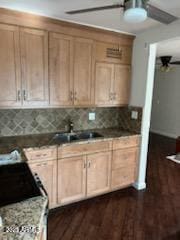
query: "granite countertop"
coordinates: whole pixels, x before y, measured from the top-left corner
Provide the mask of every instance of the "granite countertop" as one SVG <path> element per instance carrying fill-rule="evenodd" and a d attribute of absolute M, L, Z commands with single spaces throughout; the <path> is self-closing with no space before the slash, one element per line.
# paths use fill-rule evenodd
<path fill-rule="evenodd" d="M 42 230 L 43 221 L 43 217 L 46 211 L 47 199 L 46 197 L 38 196 L 40 197 L 36 197 L 17 203 L 8 205 L 0 208 L 0 215 L 2 219 L 3 226 L 0 230 L 0 239 L 5 240 L 36 240 L 40 231 Z M 28 233 L 28 228 L 32 228 L 33 229 L 29 232 Z"/>
<path fill-rule="evenodd" d="M 69 143 L 65 143 L 56 141 L 53 137 L 57 132 L 53 133 L 41 134 L 36 134 L 20 136 L 0 137 L 0 153 L 6 153 L 10 152 L 15 149 L 19 150 L 22 154 L 22 157 L 25 161 L 25 157 L 23 153 L 22 149 L 27 148 L 45 148 L 51 146 L 67 145 L 72 144 L 81 144 L 85 142 L 103 141 L 110 140 L 117 138 L 126 137 L 136 135 L 140 135 L 139 133 L 127 131 L 122 130 L 117 128 L 112 128 L 114 129 L 96 129 L 86 130 L 92 132 L 96 132 L 104 136 L 102 137 L 89 140 L 77 140 Z"/>
<path fill-rule="evenodd" d="M 122 138 L 123 137 L 135 136 L 140 135 L 139 133 L 121 130 L 122 129 L 113 128 L 115 129 L 100 129 L 86 130 L 92 132 L 96 132 L 102 135 L 104 137 L 101 137 L 89 140 L 80 140 L 74 141 L 70 143 L 57 142 L 54 138 L 55 133 L 43 134 L 38 134 L 21 136 L 5 137 L 0 137 L 0 154 L 9 153 L 16 149 L 21 153 L 22 161 L 27 161 L 23 149 L 25 148 L 32 149 L 50 147 L 62 146 L 72 144 L 80 144 L 90 142 L 103 141 Z M 23 226 L 30 226 L 41 227 L 42 223 L 42 216 L 44 215 L 45 207 L 47 203 L 47 199 L 43 197 L 34 197 L 36 198 L 29 199 L 25 201 L 14 204 L 8 205 L 4 207 L 0 208 L 0 215 L 3 221 L 3 227 L 9 227 L 9 226 L 13 228 Z M 29 233 L 25 232 L 19 233 L 8 233 L 4 232 L 2 240 L 36 240 L 37 233 Z M 0 239 L 1 240 L 1 234 Z"/>

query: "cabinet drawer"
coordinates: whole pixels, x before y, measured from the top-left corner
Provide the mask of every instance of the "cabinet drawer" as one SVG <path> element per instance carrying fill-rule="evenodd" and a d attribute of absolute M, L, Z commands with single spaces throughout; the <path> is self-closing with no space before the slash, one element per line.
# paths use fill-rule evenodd
<path fill-rule="evenodd" d="M 131 149 L 121 150 L 114 150 L 113 153 L 112 164 L 112 168 L 113 170 L 118 169 L 124 167 L 130 168 L 133 167 L 137 164 L 137 158 L 138 148 L 129 148 Z"/>
<path fill-rule="evenodd" d="M 123 137 L 120 139 L 113 140 L 113 150 L 124 148 L 135 147 L 135 146 L 139 146 L 140 141 L 140 137 L 138 136 L 132 136 L 128 137 Z"/>
<path fill-rule="evenodd" d="M 44 149 L 32 150 L 24 149 L 25 154 L 28 160 L 29 161 L 33 161 L 50 160 L 57 159 L 57 148 L 55 147 L 49 147 L 51 148 Z"/>
<path fill-rule="evenodd" d="M 118 63 L 131 64 L 131 60 L 132 50 L 130 46 L 122 46 L 118 44 L 114 44 L 102 42 L 97 42 L 96 45 L 96 60 L 98 61 L 102 61 L 114 63 Z"/>
<path fill-rule="evenodd" d="M 82 144 L 74 144 L 66 146 L 59 147 L 58 152 L 58 158 L 70 157 L 73 156 L 82 155 L 99 152 L 111 150 L 112 142 L 110 141 L 103 141 L 101 142 L 86 143 Z"/>
<path fill-rule="evenodd" d="M 112 189 L 121 188 L 121 187 L 129 185 L 135 182 L 136 180 L 136 168 L 135 166 L 132 168 L 126 168 L 128 167 L 122 168 L 118 168 L 120 169 L 114 170 L 112 171 L 111 186 Z"/>

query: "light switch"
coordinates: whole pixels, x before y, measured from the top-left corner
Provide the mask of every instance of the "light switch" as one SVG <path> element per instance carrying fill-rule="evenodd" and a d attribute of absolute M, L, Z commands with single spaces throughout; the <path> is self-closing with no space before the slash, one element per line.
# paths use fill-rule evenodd
<path fill-rule="evenodd" d="M 90 112 L 89 115 L 89 119 L 90 121 L 94 121 L 95 119 L 95 112 Z"/>
<path fill-rule="evenodd" d="M 138 118 L 138 111 L 132 111 L 131 114 L 131 118 L 137 120 Z"/>

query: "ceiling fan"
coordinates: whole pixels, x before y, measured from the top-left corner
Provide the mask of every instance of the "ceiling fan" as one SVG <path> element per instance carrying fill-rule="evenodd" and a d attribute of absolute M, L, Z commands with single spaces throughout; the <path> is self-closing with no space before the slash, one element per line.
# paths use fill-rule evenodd
<path fill-rule="evenodd" d="M 161 63 L 160 70 L 163 72 L 168 72 L 172 69 L 171 66 L 172 65 L 180 65 L 180 61 L 175 61 L 171 62 L 172 56 L 163 56 L 159 57 L 159 58 L 161 62 L 160 65 Z"/>
<path fill-rule="evenodd" d="M 79 14 L 97 11 L 113 9 L 117 9 L 122 8 L 124 11 L 124 20 L 131 23 L 136 23 L 145 21 L 146 20 L 148 16 L 149 17 L 158 21 L 165 24 L 169 24 L 173 22 L 178 19 L 178 18 L 154 6 L 149 3 L 149 0 L 124 0 L 123 4 L 115 4 L 98 7 L 83 9 L 68 11 L 65 13 L 70 14 Z"/>

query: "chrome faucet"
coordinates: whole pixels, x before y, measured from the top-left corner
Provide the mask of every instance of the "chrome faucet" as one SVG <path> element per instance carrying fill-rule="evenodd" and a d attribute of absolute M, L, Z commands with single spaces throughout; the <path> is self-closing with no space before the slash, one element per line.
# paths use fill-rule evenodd
<path fill-rule="evenodd" d="M 74 125 L 72 121 L 70 119 L 69 124 L 69 133 L 73 133 L 74 131 Z"/>

